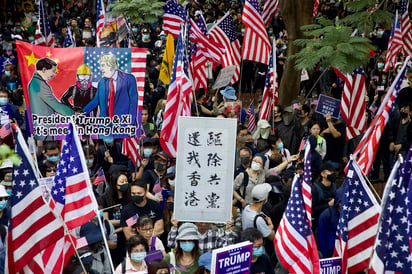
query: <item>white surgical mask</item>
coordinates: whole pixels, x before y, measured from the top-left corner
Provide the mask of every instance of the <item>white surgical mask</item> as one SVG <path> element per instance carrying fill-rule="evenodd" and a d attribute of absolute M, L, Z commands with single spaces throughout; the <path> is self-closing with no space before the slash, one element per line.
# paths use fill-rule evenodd
<path fill-rule="evenodd" d="M 258 171 L 262 168 L 261 167 L 260 163 L 255 162 L 253 161 L 251 165 L 252 170 Z"/>

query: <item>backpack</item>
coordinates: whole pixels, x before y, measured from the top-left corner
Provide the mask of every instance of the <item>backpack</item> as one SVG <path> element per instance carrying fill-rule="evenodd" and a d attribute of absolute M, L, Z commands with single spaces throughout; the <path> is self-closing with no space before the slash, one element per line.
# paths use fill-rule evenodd
<path fill-rule="evenodd" d="M 247 172 L 248 171 L 244 171 L 242 172 L 243 174 L 243 178 L 244 176 L 243 181 L 243 196 L 239 190 L 236 190 L 236 191 L 244 200 L 245 196 L 246 188 L 248 184 L 249 180 L 249 176 Z M 242 205 L 238 200 L 235 206 L 242 210 Z"/>

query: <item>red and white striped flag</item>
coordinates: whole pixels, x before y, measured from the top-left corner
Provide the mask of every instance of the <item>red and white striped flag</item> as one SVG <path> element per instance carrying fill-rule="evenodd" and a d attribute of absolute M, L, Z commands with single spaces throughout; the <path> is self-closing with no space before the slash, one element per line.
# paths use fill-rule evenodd
<path fill-rule="evenodd" d="M 377 232 L 380 207 L 365 181 L 361 172 L 355 161 L 352 158 L 349 163 L 349 168 L 345 179 L 340 216 L 338 226 L 338 237 L 335 242 L 335 255 L 341 257 L 342 261 L 342 266 L 341 273 L 354 273 L 363 272 L 368 266 L 372 253 L 374 242 Z"/>
<path fill-rule="evenodd" d="M 182 29 L 177 44 L 173 67 L 171 79 L 168 93 L 160 139 L 160 143 L 164 151 L 166 151 L 171 157 L 175 158 L 177 153 L 178 120 L 179 116 L 190 116 L 190 113 L 187 112 L 188 108 L 190 111 L 190 95 L 192 92 L 192 83 L 188 71 L 188 62 L 186 57 L 187 51 L 187 46 L 185 45 L 183 35 L 186 32 Z"/>
<path fill-rule="evenodd" d="M 100 167 L 96 174 L 96 177 L 93 183 L 93 185 L 98 185 L 103 182 L 106 182 L 106 180 L 104 172 L 102 167 Z"/>
<path fill-rule="evenodd" d="M 221 60 L 223 68 L 230 66 L 236 66 L 236 69 L 232 79 L 229 85 L 233 85 L 235 83 L 239 80 L 240 70 L 241 57 L 240 50 L 240 44 L 237 33 L 235 28 L 231 17 L 229 13 L 226 13 L 223 18 L 214 25 L 209 31 L 209 38 L 214 41 L 224 46 L 225 52 Z"/>
<path fill-rule="evenodd" d="M 372 122 L 362 138 L 353 155 L 355 156 L 358 163 L 360 167 L 364 174 L 368 174 L 371 168 L 380 140 L 383 131 L 389 119 L 389 116 L 393 106 L 394 102 L 397 97 L 402 83 L 406 73 L 406 68 L 409 61 L 410 57 L 408 56 L 405 61 L 403 67 L 402 67 L 388 91 L 377 112 Z"/>
<path fill-rule="evenodd" d="M 43 192 L 41 187 L 39 186 L 31 155 L 20 130 L 17 132 L 16 152 L 22 159 L 20 165 L 14 169 L 13 186 L 11 198 L 11 221 L 8 227 L 7 254 L 7 264 L 9 273 L 23 272 L 28 273 L 30 268 L 33 273 L 42 273 L 41 261 L 34 262 L 33 258 L 37 256 L 40 252 L 60 239 L 64 236 L 64 230 L 61 222 L 57 219 L 43 199 Z"/>
<path fill-rule="evenodd" d="M 146 68 L 147 48 L 131 48 L 131 74 L 135 77 L 138 95 L 138 109 L 137 113 L 138 125 L 141 125 L 141 115 L 143 108 L 144 97 L 145 79 Z M 143 133 L 141 132 L 137 132 L 137 138 Z"/>
<path fill-rule="evenodd" d="M 12 133 L 12 128 L 10 123 L 6 123 L 6 124 L 0 126 L 0 138 L 3 139 L 5 138 Z"/>
<path fill-rule="evenodd" d="M 320 0 L 315 0 L 314 5 L 313 14 L 313 18 L 316 17 L 320 2 Z"/>
<path fill-rule="evenodd" d="M 305 207 L 308 220 L 309 220 L 310 225 L 312 225 L 311 221 L 312 219 L 312 199 L 311 195 L 312 183 L 311 160 L 310 145 L 311 144 L 307 141 L 305 149 L 304 158 L 303 172 L 302 179 L 302 193 Z"/>
<path fill-rule="evenodd" d="M 105 20 L 105 11 L 104 4 L 103 0 L 97 0 L 97 9 L 96 16 L 97 14 L 96 23 L 96 46 L 99 47 L 100 47 L 100 41 L 102 33 L 104 28 Z"/>
<path fill-rule="evenodd" d="M 243 13 L 242 20 L 245 26 L 245 31 L 243 43 L 242 48 L 242 58 L 248 60 L 259 62 L 264 64 L 268 64 L 271 46 L 269 40 L 266 30 L 261 14 L 258 0 L 246 0 L 244 7 Z"/>
<path fill-rule="evenodd" d="M 265 120 L 269 121 L 270 119 L 273 108 L 278 102 L 278 82 L 276 68 L 276 55 L 274 46 L 271 51 L 269 62 L 268 71 L 267 69 L 265 84 L 263 94 L 260 111 L 259 120 Z"/>
<path fill-rule="evenodd" d="M 389 70 L 390 67 L 394 67 L 397 62 L 397 54 L 402 51 L 403 46 L 402 35 L 398 18 L 398 11 L 396 11 L 394 19 L 394 22 L 391 31 L 390 40 L 389 40 L 384 69 L 385 72 Z"/>
<path fill-rule="evenodd" d="M 305 214 L 306 209 L 302 192 L 302 184 L 299 175 L 295 174 L 294 181 L 292 187 L 292 192 L 274 239 L 274 246 L 280 261 L 287 271 L 291 273 L 313 273 L 318 274 L 320 273 L 319 258 L 316 243 L 307 214 Z"/>
<path fill-rule="evenodd" d="M 122 149 L 122 154 L 123 154 L 129 157 L 133 163 L 135 167 L 139 167 L 140 165 L 140 153 L 139 142 L 139 138 L 125 138 L 124 140 L 123 138 Z"/>
<path fill-rule="evenodd" d="M 70 123 L 67 134 L 62 146 L 62 153 L 58 163 L 53 185 L 50 192 L 51 196 L 50 206 L 54 211 L 56 215 L 59 215 L 66 224 L 68 231 L 81 226 L 95 216 L 98 209 L 98 206 L 93 191 L 79 137 L 74 127 L 73 123 Z M 63 268 L 74 249 L 71 248 L 70 238 L 66 234 L 66 238 L 45 250 L 43 254 L 43 260 L 45 269 L 58 273 Z"/>
<path fill-rule="evenodd" d="M 47 13 L 46 9 L 44 7 L 44 2 L 45 1 L 41 0 L 39 2 L 39 16 L 38 21 L 36 27 L 34 44 L 37 45 L 49 47 L 53 47 L 54 43 L 53 33 L 51 31 Z"/>
<path fill-rule="evenodd" d="M 168 1 L 166 5 L 164 7 L 163 24 L 164 30 L 166 34 L 171 33 L 174 37 L 178 37 L 180 32 L 181 25 L 185 24 L 186 18 L 186 13 L 184 9 L 179 4 L 174 1 Z"/>
<path fill-rule="evenodd" d="M 279 1 L 277 0 L 266 0 L 264 6 L 262 14 L 264 24 L 265 24 L 266 27 L 269 24 L 276 13 L 278 9 L 279 3 Z"/>
<path fill-rule="evenodd" d="M 253 132 L 255 131 L 256 127 L 255 114 L 254 103 L 252 100 L 247 111 L 248 119 L 249 117 L 248 127 L 248 131 Z"/>
<path fill-rule="evenodd" d="M 207 84 L 206 65 L 207 61 L 205 56 L 202 52 L 202 51 L 197 49 L 197 45 L 195 45 L 192 49 L 193 59 L 192 57 L 193 63 L 192 61 L 193 65 L 192 73 L 194 85 L 194 90 L 199 90 L 197 89 L 203 88 L 207 91 Z M 202 14 L 201 13 L 198 17 L 197 25 L 204 35 L 207 36 L 207 32 L 208 33 L 205 20 Z"/>
<path fill-rule="evenodd" d="M 354 71 L 353 75 L 347 74 L 346 77 L 342 79 L 345 83 L 342 95 L 340 110 L 341 115 L 346 123 L 346 140 L 349 140 L 363 133 L 366 129 L 366 104 L 365 100 L 366 92 L 366 87 L 364 73 L 363 69 L 359 69 Z M 341 79 L 344 75 L 339 74 Z"/>
<path fill-rule="evenodd" d="M 405 0 L 401 0 L 400 3 L 401 10 L 400 8 L 401 18 L 400 20 L 401 24 L 401 33 L 403 44 L 403 52 L 405 56 L 409 56 L 412 55 L 412 43 L 411 26 L 409 14 L 408 9 L 408 5 L 406 1 Z"/>

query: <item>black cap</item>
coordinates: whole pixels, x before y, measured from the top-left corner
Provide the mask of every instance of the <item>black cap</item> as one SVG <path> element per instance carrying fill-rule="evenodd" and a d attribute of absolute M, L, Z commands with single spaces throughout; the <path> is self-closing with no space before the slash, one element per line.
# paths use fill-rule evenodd
<path fill-rule="evenodd" d="M 333 165 L 329 163 L 323 163 L 321 166 L 320 170 L 321 172 L 325 170 L 331 171 L 335 171 L 335 169 Z"/>

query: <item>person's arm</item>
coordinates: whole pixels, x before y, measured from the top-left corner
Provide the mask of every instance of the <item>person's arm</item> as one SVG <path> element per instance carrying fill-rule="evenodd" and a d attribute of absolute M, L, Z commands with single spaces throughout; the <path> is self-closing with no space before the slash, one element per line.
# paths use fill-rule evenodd
<path fill-rule="evenodd" d="M 265 171 L 265 175 L 266 179 L 268 177 L 274 172 L 278 173 L 278 174 L 282 172 L 290 163 L 299 159 L 299 154 L 295 154 L 295 155 L 290 156 L 290 158 L 282 162 L 282 163 L 275 167 Z"/>
<path fill-rule="evenodd" d="M 154 225 L 154 236 L 157 236 L 158 237 L 163 234 L 164 230 L 164 223 L 163 219 L 160 219 L 156 221 Z"/>
<path fill-rule="evenodd" d="M 124 234 L 126 239 L 127 240 L 133 236 L 137 235 L 136 234 L 132 229 L 133 228 L 129 227 L 126 226 L 122 228 Z"/>
<path fill-rule="evenodd" d="M 328 127 L 327 131 L 329 128 L 329 133 L 331 133 L 334 138 L 338 138 L 341 137 L 342 134 L 335 128 L 332 122 L 331 114 L 329 113 L 325 116 Z"/>
<path fill-rule="evenodd" d="M 149 159 L 147 158 L 143 158 L 141 162 L 141 164 L 138 171 L 135 174 L 135 179 L 142 179 L 144 171 L 149 162 Z"/>

